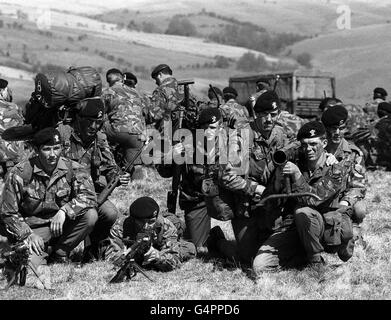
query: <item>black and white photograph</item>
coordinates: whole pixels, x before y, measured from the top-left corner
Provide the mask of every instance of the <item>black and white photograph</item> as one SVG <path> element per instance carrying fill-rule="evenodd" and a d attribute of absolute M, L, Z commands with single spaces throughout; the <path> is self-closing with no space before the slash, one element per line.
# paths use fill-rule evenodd
<path fill-rule="evenodd" d="M 137 301 L 146 318 L 238 317 L 267 301 L 391 300 L 391 0 L 30 0 L 0 0 L 0 301 L 31 300 L 86 300 Z"/>

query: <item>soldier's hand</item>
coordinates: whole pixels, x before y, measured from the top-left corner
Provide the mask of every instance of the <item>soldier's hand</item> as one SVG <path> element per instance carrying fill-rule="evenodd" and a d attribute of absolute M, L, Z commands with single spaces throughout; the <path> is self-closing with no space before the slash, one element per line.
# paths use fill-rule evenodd
<path fill-rule="evenodd" d="M 337 163 L 338 163 L 338 161 L 334 155 L 330 153 L 327 153 L 326 166 L 331 166 Z"/>
<path fill-rule="evenodd" d="M 128 185 L 131 179 L 131 177 L 129 173 L 127 172 L 126 172 L 120 176 L 120 184 L 123 185 Z"/>
<path fill-rule="evenodd" d="M 255 190 L 255 196 L 259 196 L 262 195 L 265 189 L 265 187 L 261 185 L 257 185 L 256 189 Z"/>
<path fill-rule="evenodd" d="M 285 164 L 285 165 L 282 170 L 283 175 L 287 175 L 292 176 L 295 181 L 297 181 L 301 176 L 301 172 L 299 168 L 293 163 L 289 161 Z"/>
<path fill-rule="evenodd" d="M 144 263 L 142 264 L 148 264 L 156 261 L 159 260 L 160 256 L 160 252 L 152 246 L 151 246 L 149 250 L 144 254 Z"/>
<path fill-rule="evenodd" d="M 227 120 L 227 124 L 228 128 L 235 129 L 236 124 L 237 120 L 237 119 L 235 115 L 230 115 L 232 116 L 229 116 Z"/>
<path fill-rule="evenodd" d="M 59 237 L 62 234 L 63 230 L 63 225 L 65 221 L 66 215 L 64 211 L 63 210 L 59 210 L 55 216 L 51 219 L 50 229 L 53 234 L 55 237 Z"/>
<path fill-rule="evenodd" d="M 43 238 L 38 235 L 33 233 L 27 238 L 27 242 L 29 246 L 31 252 L 35 253 L 36 255 L 41 256 L 44 252 L 45 245 L 43 239 Z"/>
<path fill-rule="evenodd" d="M 177 158 L 178 157 L 182 157 L 182 155 L 185 151 L 185 147 L 183 143 L 179 142 L 180 143 L 175 144 L 172 149 L 173 159 Z"/>

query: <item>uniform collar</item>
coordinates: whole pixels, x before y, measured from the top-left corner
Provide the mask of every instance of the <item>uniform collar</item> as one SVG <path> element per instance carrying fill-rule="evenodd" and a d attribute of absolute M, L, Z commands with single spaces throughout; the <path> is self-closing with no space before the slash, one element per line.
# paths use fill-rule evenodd
<path fill-rule="evenodd" d="M 65 163 L 65 158 L 64 158 L 60 156 L 56 167 L 53 172 L 51 176 L 56 176 L 54 175 L 59 174 L 60 176 L 64 174 L 69 170 L 66 164 Z M 39 165 L 38 167 L 39 159 L 37 155 L 33 160 L 33 173 L 42 176 L 49 176 Z"/>

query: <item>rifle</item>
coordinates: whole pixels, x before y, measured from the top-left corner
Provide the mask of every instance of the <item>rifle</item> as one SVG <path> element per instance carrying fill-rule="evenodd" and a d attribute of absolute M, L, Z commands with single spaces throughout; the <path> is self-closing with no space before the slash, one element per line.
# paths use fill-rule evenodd
<path fill-rule="evenodd" d="M 152 231 L 150 232 L 144 232 L 138 235 L 138 239 L 118 258 L 114 261 L 114 265 L 118 266 L 120 268 L 115 275 L 110 281 L 109 283 L 118 283 L 123 281 L 125 277 L 130 280 L 139 272 L 152 282 L 153 281 L 143 270 L 135 261 L 136 255 L 144 254 L 152 245 Z"/>
<path fill-rule="evenodd" d="M 120 170 L 119 174 L 108 183 L 107 185 L 98 196 L 97 203 L 99 208 L 107 199 L 113 191 L 117 186 L 120 180 L 120 176 L 124 173 L 127 172 L 133 168 L 135 160 L 139 157 L 144 150 L 144 148 L 152 139 L 150 136 L 149 138 L 145 144 L 140 148 L 139 149 L 132 159 L 128 162 L 124 168 Z"/>
<path fill-rule="evenodd" d="M 29 259 L 30 253 L 29 246 L 24 242 L 12 245 L 9 251 L 2 252 L 0 258 L 0 265 L 5 271 L 6 275 L 8 279 L 6 287 L 3 289 L 7 291 L 12 285 L 19 284 L 19 286 L 24 286 L 26 282 L 27 274 L 27 268 L 30 268 L 42 284 L 46 290 L 48 289 L 45 285 L 44 281 L 40 277 L 36 269 Z"/>
<path fill-rule="evenodd" d="M 263 198 L 256 199 L 257 203 L 256 202 L 255 206 L 263 206 L 265 202 L 272 199 L 281 198 L 285 198 L 300 197 L 307 196 L 316 198 L 317 200 L 321 200 L 319 196 L 313 193 L 307 192 L 296 193 L 292 193 L 291 188 L 291 183 L 289 175 L 285 175 L 284 178 L 286 190 L 287 192 L 283 194 L 272 194 Z M 288 152 L 281 149 L 274 152 L 272 156 L 272 159 L 275 165 L 282 167 L 288 162 L 289 156 Z"/>
<path fill-rule="evenodd" d="M 176 214 L 176 207 L 178 195 L 178 191 L 181 179 L 181 174 L 182 166 L 177 164 L 173 163 L 173 172 L 172 185 L 171 189 L 167 194 L 167 204 L 168 212 Z M 194 80 L 181 80 L 183 81 L 178 81 L 178 85 L 184 85 L 184 96 L 183 105 L 179 106 L 179 110 L 178 123 L 175 129 L 182 129 L 182 124 L 184 116 L 184 112 L 189 108 L 189 85 L 194 84 Z M 182 141 L 173 141 L 173 145 L 180 142 Z"/>
<path fill-rule="evenodd" d="M 221 103 L 220 104 L 220 100 L 217 93 L 214 88 L 210 83 L 209 86 L 209 87 L 214 95 L 215 95 L 217 102 L 217 108 L 219 108 Z"/>

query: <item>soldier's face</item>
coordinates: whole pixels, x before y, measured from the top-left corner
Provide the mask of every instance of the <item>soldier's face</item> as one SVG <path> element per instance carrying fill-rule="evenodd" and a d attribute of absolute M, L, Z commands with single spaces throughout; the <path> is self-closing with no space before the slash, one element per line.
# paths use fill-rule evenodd
<path fill-rule="evenodd" d="M 135 219 L 135 223 L 137 228 L 137 230 L 144 231 L 149 231 L 154 229 L 157 219 L 155 216 L 155 218 L 145 219 L 138 219 L 140 218 Z"/>
<path fill-rule="evenodd" d="M 322 155 L 325 151 L 324 150 L 327 144 L 327 139 L 319 138 L 321 137 L 318 137 L 314 138 L 310 138 L 302 139 L 301 142 L 301 148 L 305 155 L 307 160 L 310 161 L 317 161 Z"/>
<path fill-rule="evenodd" d="M 326 129 L 327 134 L 327 138 L 331 143 L 335 144 L 339 144 L 342 140 L 345 134 L 347 129 L 345 124 L 344 124 L 340 126 L 336 126 L 328 127 Z"/>
<path fill-rule="evenodd" d="M 268 112 L 264 112 L 256 113 L 256 121 L 258 126 L 263 130 L 267 132 L 272 130 L 274 126 L 277 119 L 279 113 L 278 110 L 274 110 L 276 111 Z"/>
<path fill-rule="evenodd" d="M 95 137 L 97 133 L 100 129 L 102 125 L 102 119 L 90 118 L 81 117 L 80 119 L 79 117 L 79 127 L 81 138 L 83 141 L 87 141 L 92 139 L 95 138 Z"/>
<path fill-rule="evenodd" d="M 214 140 L 217 134 L 219 127 L 219 121 L 218 121 L 204 127 L 205 131 L 205 136 L 208 141 L 210 141 Z"/>
<path fill-rule="evenodd" d="M 45 170 L 50 172 L 54 170 L 54 169 L 57 165 L 59 158 L 61 154 L 62 148 L 61 144 L 58 144 L 54 145 L 43 145 L 39 147 L 38 157 L 42 165 Z"/>

